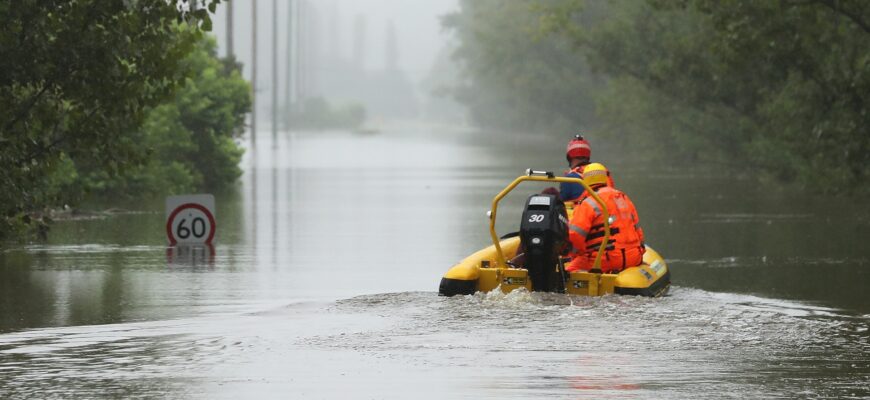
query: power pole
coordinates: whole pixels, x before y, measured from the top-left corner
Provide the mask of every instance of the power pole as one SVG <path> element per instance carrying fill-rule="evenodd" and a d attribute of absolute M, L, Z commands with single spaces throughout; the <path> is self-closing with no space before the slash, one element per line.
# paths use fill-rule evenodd
<path fill-rule="evenodd" d="M 231 57 L 234 56 L 233 35 L 233 1 L 227 1 L 227 8 L 226 21 L 227 29 L 226 33 L 227 53 L 227 57 Z"/>
<path fill-rule="evenodd" d="M 272 75 L 271 94 L 272 99 L 271 103 L 272 117 L 272 137 L 273 147 L 277 146 L 278 112 L 278 45 L 277 47 L 278 39 L 278 0 L 273 0 L 272 21 Z"/>
<path fill-rule="evenodd" d="M 252 8 L 252 92 L 253 90 L 252 99 L 251 128 L 251 139 L 252 145 L 256 143 L 256 120 L 257 74 L 257 4 L 256 0 L 251 0 Z"/>
<path fill-rule="evenodd" d="M 306 78 L 305 64 L 308 56 L 307 49 L 307 45 L 306 41 L 308 37 L 306 30 L 308 25 L 305 19 L 307 16 L 306 0 L 299 0 L 297 12 L 296 16 L 297 20 L 297 51 L 296 74 L 296 93 L 300 109 L 304 107 L 306 84 L 305 80 Z"/>
<path fill-rule="evenodd" d="M 357 14 L 354 23 L 354 39 L 352 56 L 352 60 L 355 66 L 359 71 L 363 71 L 365 68 L 365 53 L 366 19 L 362 14 Z"/>
<path fill-rule="evenodd" d="M 296 25 L 293 19 L 294 15 L 293 10 L 294 1 L 290 0 L 288 3 L 288 17 L 286 55 L 286 73 L 284 93 L 285 102 L 284 106 L 285 110 L 285 120 L 288 130 L 292 116 L 292 104 L 293 100 L 291 91 L 292 69 L 292 52 L 294 36 L 293 31 Z"/>
<path fill-rule="evenodd" d="M 391 19 L 387 23 L 386 33 L 385 54 L 385 69 L 393 74 L 398 68 L 398 55 L 396 34 L 394 25 Z"/>

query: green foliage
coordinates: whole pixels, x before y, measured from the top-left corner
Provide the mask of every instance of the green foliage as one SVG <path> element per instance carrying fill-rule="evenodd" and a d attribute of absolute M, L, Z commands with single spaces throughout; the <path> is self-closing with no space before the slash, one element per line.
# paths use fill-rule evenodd
<path fill-rule="evenodd" d="M 617 96 L 624 98 L 642 90 L 669 100 L 655 107 L 660 111 L 673 106 L 684 113 L 661 113 L 657 120 L 669 123 L 685 119 L 684 129 L 675 133 L 650 132 L 654 134 L 672 138 L 681 154 L 702 155 L 701 159 L 736 160 L 769 177 L 821 186 L 827 191 L 867 190 L 870 182 L 870 99 L 866 96 L 870 91 L 870 4 L 860 1 L 758 2 L 697 0 L 693 1 L 657 0 L 645 5 L 629 2 L 620 3 L 621 7 L 638 9 L 632 14 L 614 21 L 611 30 L 590 33 L 589 46 L 602 61 L 600 67 L 618 79 L 630 78 L 639 84 Z M 634 51 L 615 52 L 611 49 L 639 45 Z"/>
<path fill-rule="evenodd" d="M 28 213 L 76 199 L 62 189 L 70 183 L 70 166 L 85 161 L 113 175 L 133 164 L 145 160 L 147 155 L 128 135 L 141 125 L 146 110 L 170 98 L 184 78 L 179 62 L 193 47 L 210 21 L 204 9 L 188 13 L 180 12 L 174 1 L 156 0 L 123 1 L 80 0 L 23 0 L 15 2 L 0 2 L 0 90 L 0 175 L 0 237 L 16 226 L 26 225 Z M 214 5 L 220 0 L 208 0 Z"/>
<path fill-rule="evenodd" d="M 597 93 L 599 109 L 604 121 L 602 132 L 618 139 L 626 155 L 656 160 L 694 164 L 700 161 L 723 163 L 734 160 L 743 139 L 741 126 L 747 124 L 739 110 L 751 106 L 744 103 L 753 99 L 745 93 L 737 93 L 734 86 L 721 79 L 723 72 L 714 59 L 715 53 L 708 50 L 711 32 L 703 16 L 653 9 L 644 2 L 613 2 L 607 21 L 586 29 L 581 44 L 596 71 L 606 73 L 610 78 L 607 90 Z M 726 101 L 703 103 L 698 100 L 705 96 L 718 96 Z"/>
<path fill-rule="evenodd" d="M 466 79 L 454 89 L 455 98 L 468 107 L 473 120 L 482 125 L 502 129 L 520 129 L 571 132 L 595 124 L 594 101 L 589 94 L 601 86 L 602 82 L 590 74 L 583 56 L 573 50 L 570 41 L 551 36 L 547 37 L 540 35 L 541 24 L 552 24 L 558 21 L 542 20 L 537 11 L 538 1 L 465 0 L 460 2 L 461 10 L 444 18 L 444 25 L 453 31 L 459 40 L 459 45 L 454 55 Z"/>
<path fill-rule="evenodd" d="M 541 0 L 536 7 L 499 6 L 501 2 L 464 1 L 462 11 L 446 23 L 455 28 L 462 43 L 459 58 L 473 67 L 467 70 L 478 88 L 495 87 L 495 97 L 513 99 L 533 93 L 536 89 L 515 84 L 556 70 L 565 65 L 564 57 L 525 46 L 537 40 L 542 49 L 569 42 L 573 48 L 554 47 L 582 57 L 573 62 L 576 71 L 586 72 L 585 61 L 596 72 L 607 77 L 606 88 L 582 86 L 583 79 L 549 79 L 539 85 L 543 97 L 595 99 L 603 130 L 622 145 L 627 156 L 643 156 L 672 163 L 727 165 L 729 170 L 749 172 L 765 179 L 820 186 L 827 191 L 870 191 L 870 57 L 870 3 L 860 0 L 753 1 L 733 0 L 617 0 L 611 1 Z M 534 96 L 542 111 L 530 106 L 500 105 L 501 109 L 518 111 L 519 118 L 547 120 L 557 108 Z M 484 93 L 462 99 L 474 110 Z M 537 31 L 530 34 L 528 24 L 537 19 Z M 520 68 L 534 58 L 538 64 L 525 70 Z M 549 86 L 555 81 L 561 86 L 555 89 Z M 503 37 L 492 34 L 503 29 Z"/>
<path fill-rule="evenodd" d="M 242 173 L 238 165 L 244 150 L 235 141 L 243 133 L 245 116 L 251 109 L 250 86 L 243 79 L 233 62 L 223 62 L 216 57 L 216 42 L 209 36 L 198 42 L 194 50 L 181 61 L 181 68 L 188 77 L 170 102 L 166 102 L 148 111 L 141 128 L 128 137 L 150 155 L 145 161 L 130 167 L 122 173 L 113 175 L 87 164 L 81 166 L 83 178 L 79 183 L 84 189 L 102 197 L 129 197 L 152 196 L 194 191 L 221 191 L 233 184 Z"/>

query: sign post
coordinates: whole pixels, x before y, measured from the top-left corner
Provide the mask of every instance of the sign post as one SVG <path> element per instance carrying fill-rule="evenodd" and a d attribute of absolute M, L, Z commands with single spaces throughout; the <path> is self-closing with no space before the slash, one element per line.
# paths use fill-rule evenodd
<path fill-rule="evenodd" d="M 170 245 L 174 246 L 178 244 L 192 245 L 201 244 L 211 244 L 216 231 L 215 210 L 215 200 L 213 195 L 209 194 L 170 196 L 166 198 L 166 233 Z"/>

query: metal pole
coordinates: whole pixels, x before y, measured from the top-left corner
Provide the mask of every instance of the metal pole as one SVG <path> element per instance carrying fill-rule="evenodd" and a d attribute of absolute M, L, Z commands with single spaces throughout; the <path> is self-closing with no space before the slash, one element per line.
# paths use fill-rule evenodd
<path fill-rule="evenodd" d="M 296 64 L 298 70 L 296 76 L 296 86 L 297 94 L 301 102 L 299 107 L 304 107 L 305 98 L 308 98 L 308 59 L 310 55 L 308 50 L 309 30 L 308 32 L 310 11 L 308 7 L 308 2 L 304 0 L 299 0 L 299 9 L 296 17 L 299 21 L 299 35 L 297 39 L 299 48 Z"/>
<path fill-rule="evenodd" d="M 271 90 L 272 137 L 273 147 L 277 146 L 278 112 L 278 48 L 277 44 L 278 40 L 278 0 L 273 0 L 272 21 L 272 75 Z"/>
<path fill-rule="evenodd" d="M 305 0 L 299 0 L 297 14 L 297 61 L 296 65 L 297 69 L 297 98 L 300 102 L 299 106 L 304 108 L 304 100 L 306 96 L 306 75 L 305 65 L 308 54 L 306 41 L 308 36 L 306 31 L 307 27 L 305 20 L 307 16 L 307 4 Z"/>
<path fill-rule="evenodd" d="M 233 1 L 227 1 L 226 25 L 227 25 L 226 37 L 227 49 L 227 57 L 231 57 L 234 56 L 233 30 Z"/>
<path fill-rule="evenodd" d="M 257 14 L 257 4 L 256 0 L 251 0 L 252 8 L 252 88 L 253 92 L 252 97 L 251 128 L 251 139 L 252 145 L 256 143 L 256 114 L 257 104 L 256 100 L 257 88 Z"/>
<path fill-rule="evenodd" d="M 293 7 L 295 1 L 291 0 L 288 3 L 288 16 L 286 55 L 286 72 L 284 94 L 285 121 L 288 129 L 292 118 L 292 103 L 293 101 L 291 89 L 291 82 L 293 73 L 292 64 L 293 42 L 294 38 L 293 31 L 296 25 L 293 19 L 294 18 Z"/>

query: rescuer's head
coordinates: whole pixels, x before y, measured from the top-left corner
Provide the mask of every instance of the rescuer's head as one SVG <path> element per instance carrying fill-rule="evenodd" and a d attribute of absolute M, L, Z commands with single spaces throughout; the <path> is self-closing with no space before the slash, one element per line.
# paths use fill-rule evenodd
<path fill-rule="evenodd" d="M 591 148 L 589 144 L 582 136 L 578 134 L 568 143 L 566 151 L 566 158 L 571 168 L 581 165 L 588 164 L 591 157 Z"/>
<path fill-rule="evenodd" d="M 582 175 L 583 180 L 591 187 L 593 188 L 607 185 L 608 181 L 609 172 L 603 164 L 599 163 L 591 163 L 586 166 Z"/>

